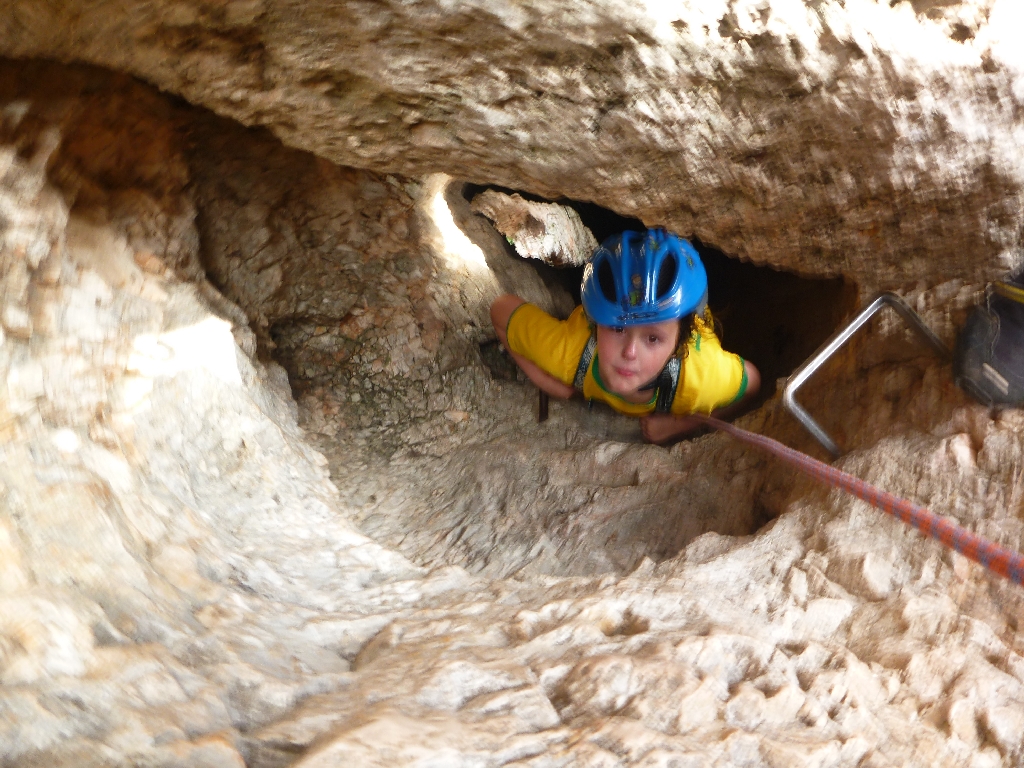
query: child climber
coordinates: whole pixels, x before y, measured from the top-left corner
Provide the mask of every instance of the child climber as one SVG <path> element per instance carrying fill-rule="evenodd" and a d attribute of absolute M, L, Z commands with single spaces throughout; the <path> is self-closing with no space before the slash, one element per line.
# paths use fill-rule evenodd
<path fill-rule="evenodd" d="M 578 307 L 562 322 L 512 294 L 500 296 L 491 306 L 491 317 L 497 336 L 527 376 L 540 388 L 552 396 L 567 399 L 580 392 L 584 398 L 601 400 L 619 412 L 640 417 L 645 440 L 661 444 L 692 431 L 700 424 L 689 415 L 697 412 L 727 418 L 759 390 L 760 376 L 756 366 L 723 349 L 713 330 L 707 304 L 707 276 L 699 257 L 691 243 L 661 229 L 650 229 L 643 233 L 628 231 L 604 241 L 585 268 L 582 283 L 582 307 Z"/>

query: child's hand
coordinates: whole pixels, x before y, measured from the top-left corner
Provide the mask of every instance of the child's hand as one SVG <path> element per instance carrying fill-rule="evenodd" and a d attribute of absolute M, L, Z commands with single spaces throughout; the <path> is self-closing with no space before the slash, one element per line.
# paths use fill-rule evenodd
<path fill-rule="evenodd" d="M 640 418 L 644 439 L 648 442 L 656 444 L 662 444 L 674 438 L 683 436 L 700 428 L 703 423 L 690 416 L 675 416 L 668 414 L 651 414 Z"/>

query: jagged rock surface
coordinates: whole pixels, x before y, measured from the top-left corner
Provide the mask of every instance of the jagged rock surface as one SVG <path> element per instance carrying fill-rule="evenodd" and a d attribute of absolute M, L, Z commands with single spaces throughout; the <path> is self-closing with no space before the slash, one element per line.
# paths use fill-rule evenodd
<path fill-rule="evenodd" d="M 519 194 L 507 194 L 494 190 L 486 190 L 472 198 L 470 209 L 487 217 L 522 257 L 538 259 L 556 267 L 582 266 L 588 261 L 598 244 L 592 233 L 582 222 L 577 212 L 568 206 L 524 200 Z"/>
<path fill-rule="evenodd" d="M 870 289 L 903 285 L 922 277 L 979 281 L 1021 264 L 1023 165 L 1019 148 L 1022 67 L 1017 36 L 1022 14 L 1017 0 L 930 2 L 720 0 L 660 3 L 521 1 L 335 3 L 244 0 L 213 4 L 204 0 L 43 3 L 13 0 L 0 13 L 0 54 L 92 63 L 124 71 L 248 125 L 264 125 L 286 142 L 343 165 L 416 176 L 439 171 L 470 181 L 599 203 L 609 209 L 696 236 L 735 255 L 809 274 L 847 275 Z"/>
<path fill-rule="evenodd" d="M 861 504 L 795 479 L 772 461 L 714 435 L 665 450 L 636 444 L 631 425 L 571 403 L 553 404 L 550 422 L 534 424 L 532 395 L 488 349 L 486 301 L 511 285 L 562 312 L 568 297 L 503 253 L 503 239 L 470 213 L 457 185 L 438 175 L 419 180 L 340 168 L 174 104 L 126 77 L 45 65 L 5 66 L 0 82 L 0 652 L 0 761 L 13 765 L 283 766 L 434 764 L 550 766 L 682 765 L 993 766 L 1018 764 L 1024 751 L 1023 593 Z M 951 385 L 948 367 L 905 342 L 897 325 L 884 316 L 806 392 L 806 403 L 852 451 L 839 465 L 1015 547 L 1023 543 L 1024 418 L 972 404 Z M 981 286 L 941 277 L 940 265 L 905 295 L 947 341 Z M 744 422 L 811 451 L 810 441 L 772 403 Z M 680 525 L 695 520 L 715 528 L 686 546 Z M 757 535 L 729 536 L 774 513 L 781 516 Z M 284 373 L 268 354 L 287 364 L 300 399 L 295 409 Z M 261 7 L 225 5 L 229 21 Z M 52 11 L 31 6 L 30 26 Z"/>

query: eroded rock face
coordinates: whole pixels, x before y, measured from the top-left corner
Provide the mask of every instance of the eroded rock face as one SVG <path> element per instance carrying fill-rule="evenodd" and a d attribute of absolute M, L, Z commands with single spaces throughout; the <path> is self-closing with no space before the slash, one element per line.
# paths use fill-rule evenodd
<path fill-rule="evenodd" d="M 631 570 L 645 557 L 664 558 L 707 529 L 734 535 L 749 532 L 759 514 L 748 487 L 763 481 L 734 482 L 734 493 L 708 494 L 691 476 L 691 464 L 707 457 L 695 451 L 682 462 L 654 448 L 623 453 L 623 446 L 593 444 L 599 438 L 639 439 L 637 423 L 573 404 L 542 426 L 535 425 L 534 391 L 516 384 L 511 362 L 494 348 L 486 309 L 497 294 L 514 290 L 558 315 L 567 316 L 573 304 L 563 289 L 508 253 L 502 238 L 470 206 L 447 177 L 433 176 L 418 184 L 322 166 L 321 161 L 218 122 L 214 134 L 201 136 L 193 157 L 205 261 L 212 278 L 245 309 L 289 371 L 300 405 L 301 422 L 330 463 L 332 476 L 363 530 L 425 564 L 455 563 L 495 577 L 521 572 L 581 574 Z M 749 463 L 730 445 L 708 483 L 714 484 L 738 468 L 743 477 L 760 475 L 764 462 Z"/>
<path fill-rule="evenodd" d="M 565 292 L 506 255 L 502 238 L 472 213 L 449 177 L 392 177 L 338 167 L 169 102 L 128 78 L 57 67 L 18 65 L 3 71 L 0 157 L 0 755 L 14 765 L 390 765 L 430 760 L 453 765 L 1014 765 L 1023 753 L 1023 593 L 861 504 L 797 480 L 775 462 L 716 435 L 664 449 L 638 444 L 633 423 L 557 402 L 547 424 L 534 423 L 533 396 L 487 348 L 486 305 L 511 286 L 558 312 L 568 308 Z M 1024 424 L 1018 412 L 991 413 L 957 392 L 943 363 L 921 354 L 885 316 L 805 392 L 805 402 L 852 451 L 839 466 L 1020 547 Z M 980 285 L 923 278 L 906 296 L 947 341 Z M 771 402 L 743 424 L 813 452 L 811 441 Z M 776 512 L 780 517 L 755 536 L 739 535 Z M 297 406 L 273 354 L 290 368 Z M 244 19 L 246 6 L 228 6 L 223 19 Z"/>
<path fill-rule="evenodd" d="M 589 260 L 598 244 L 592 233 L 582 222 L 578 214 L 570 207 L 552 203 L 543 203 L 525 200 L 518 194 L 509 195 L 489 188 L 475 196 L 471 202 L 472 210 L 487 217 L 523 258 L 534 258 L 557 267 L 581 266 Z"/>
<path fill-rule="evenodd" d="M 263 382 L 274 378 L 245 354 L 217 309 L 230 305 L 208 285 L 181 279 L 198 265 L 197 238 L 180 178 L 137 176 L 116 187 L 111 178 L 138 167 L 152 144 L 118 145 L 121 153 L 79 156 L 79 144 L 104 124 L 153 125 L 153 143 L 164 137 L 169 171 L 187 166 L 163 100 L 129 80 L 47 69 L 31 102 L 5 100 L 2 276 L 8 313 L 0 346 L 3 434 L 0 487 L 3 558 L 0 664 L 3 685 L 2 760 L 14 764 L 242 763 L 234 733 L 274 718 L 305 694 L 303 675 L 286 671 L 276 649 L 292 648 L 329 689 L 343 684 L 346 662 L 318 645 L 266 632 L 243 617 L 273 617 L 276 600 L 320 612 L 333 593 L 355 592 L 422 573 L 407 561 L 374 545 L 336 514 L 337 496 L 317 455 L 305 444 L 283 399 Z M 6 88 L 25 86 L 32 72 L 5 71 Z M 288 518 L 299 512 L 321 519 L 312 528 Z M 289 539 L 295 545 L 274 555 L 265 545 Z M 136 211 L 127 227 L 117 215 L 127 209 Z M 216 533 L 210 523 L 222 516 L 228 526 Z M 46 178 L 47 168 L 65 189 Z"/>
<path fill-rule="evenodd" d="M 80 0 L 52 5 L 15 0 L 0 15 L 0 52 L 13 56 L 85 61 L 128 72 L 246 124 L 265 126 L 286 142 L 343 165 L 416 176 L 438 171 L 471 181 L 584 200 L 712 242 L 734 255 L 811 274 L 847 275 L 870 290 L 912 282 L 924 274 L 978 281 L 1020 264 L 1024 167 L 1018 150 L 1020 125 L 1019 3 L 1014 0 L 927 2 L 719 0 L 670 4 L 530 2 L 302 3 L 262 0 L 103 3 Z"/>

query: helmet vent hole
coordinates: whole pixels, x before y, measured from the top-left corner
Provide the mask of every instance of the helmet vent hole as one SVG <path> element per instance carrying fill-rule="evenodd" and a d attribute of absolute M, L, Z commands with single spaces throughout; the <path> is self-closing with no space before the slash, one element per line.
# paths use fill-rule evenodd
<path fill-rule="evenodd" d="M 610 263 L 605 259 L 600 259 L 597 268 L 597 273 L 598 283 L 603 294 L 606 299 L 611 302 L 616 302 L 617 300 L 614 275 Z"/>
<path fill-rule="evenodd" d="M 660 300 L 669 293 L 675 283 L 678 271 L 678 262 L 674 255 L 669 254 L 665 259 L 659 271 L 656 289 L 656 298 Z"/>

